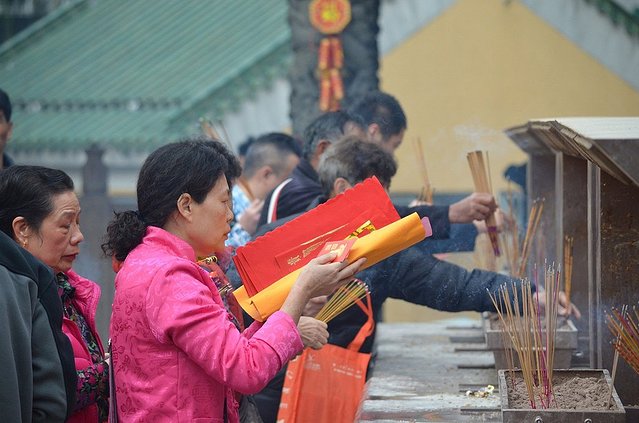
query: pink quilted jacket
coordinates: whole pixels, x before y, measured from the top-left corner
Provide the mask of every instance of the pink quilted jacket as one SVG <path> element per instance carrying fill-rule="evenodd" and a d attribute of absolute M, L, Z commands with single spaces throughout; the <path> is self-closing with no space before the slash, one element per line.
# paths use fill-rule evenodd
<path fill-rule="evenodd" d="M 69 279 L 69 283 L 75 288 L 74 300 L 73 301 L 74 305 L 78 311 L 85 319 L 97 341 L 99 347 L 102 353 L 105 352 L 96 328 L 95 319 L 98 304 L 101 292 L 100 287 L 94 282 L 79 275 L 72 270 L 65 272 Z M 76 370 L 82 370 L 92 365 L 92 360 L 87 346 L 76 323 L 65 317 L 63 317 L 62 329 L 69 339 L 73 348 Z M 91 404 L 71 414 L 66 423 L 98 423 L 98 409 L 95 404 Z"/>
<path fill-rule="evenodd" d="M 302 350 L 301 338 L 290 316 L 282 312 L 274 313 L 265 324 L 255 323 L 241 333 L 234 326 L 210 277 L 196 263 L 193 249 L 181 239 L 157 227 L 149 227 L 142 243 L 129 254 L 116 278 L 116 290 L 111 321 L 111 332 L 118 415 L 120 422 L 223 422 L 225 404 L 229 422 L 239 422 L 237 393 L 249 394 L 260 391 L 280 368 Z"/>

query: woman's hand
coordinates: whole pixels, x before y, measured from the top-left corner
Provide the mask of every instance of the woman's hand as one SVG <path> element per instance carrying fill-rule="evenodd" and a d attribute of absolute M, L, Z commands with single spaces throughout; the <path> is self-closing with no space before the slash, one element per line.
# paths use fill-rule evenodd
<path fill-rule="evenodd" d="M 317 350 L 327 343 L 329 334 L 327 330 L 327 324 L 311 317 L 303 316 L 299 320 L 297 327 L 300 333 L 304 347 L 309 347 Z"/>
<path fill-rule="evenodd" d="M 329 298 L 325 295 L 313 298 L 309 300 L 304 308 L 302 315 L 305 316 L 309 316 L 313 317 L 317 315 L 327 302 Z"/>
<path fill-rule="evenodd" d="M 346 261 L 335 263 L 331 261 L 336 258 L 336 253 L 332 252 L 318 257 L 310 261 L 305 267 L 300 274 L 280 310 L 290 315 L 294 322 L 297 323 L 309 299 L 316 297 L 333 293 L 338 288 L 344 285 L 350 281 L 367 259 L 361 258 L 349 265 Z"/>
<path fill-rule="evenodd" d="M 335 263 L 331 261 L 336 257 L 336 253 L 328 253 L 311 260 L 306 266 L 296 281 L 296 285 L 301 285 L 308 294 L 308 298 L 312 298 L 324 295 L 330 295 L 338 288 L 351 280 L 365 262 L 366 258 L 361 258 L 349 265 L 346 261 Z"/>
<path fill-rule="evenodd" d="M 238 222 L 242 227 L 245 231 L 252 235 L 256 232 L 257 227 L 260 217 L 262 209 L 264 205 L 264 200 L 254 200 L 238 217 Z"/>

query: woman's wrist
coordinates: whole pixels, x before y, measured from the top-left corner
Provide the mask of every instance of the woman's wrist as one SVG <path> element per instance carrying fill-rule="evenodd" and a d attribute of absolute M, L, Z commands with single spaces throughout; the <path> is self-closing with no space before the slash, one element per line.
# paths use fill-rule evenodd
<path fill-rule="evenodd" d="M 306 304 L 310 299 L 308 291 L 305 287 L 303 281 L 298 280 L 293 286 L 280 310 L 283 311 L 290 315 L 296 325 Z"/>

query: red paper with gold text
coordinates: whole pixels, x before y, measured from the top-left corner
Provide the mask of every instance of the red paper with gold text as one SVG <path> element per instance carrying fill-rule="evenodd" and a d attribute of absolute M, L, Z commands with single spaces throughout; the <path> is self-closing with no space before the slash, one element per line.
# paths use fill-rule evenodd
<path fill-rule="evenodd" d="M 399 219 L 397 212 L 386 192 L 377 179 L 373 176 L 341 194 L 236 250 L 234 261 L 248 294 L 252 296 L 281 278 L 306 264 L 315 257 L 326 241 L 342 240 L 352 234 L 364 235 L 372 229 L 379 229 Z"/>

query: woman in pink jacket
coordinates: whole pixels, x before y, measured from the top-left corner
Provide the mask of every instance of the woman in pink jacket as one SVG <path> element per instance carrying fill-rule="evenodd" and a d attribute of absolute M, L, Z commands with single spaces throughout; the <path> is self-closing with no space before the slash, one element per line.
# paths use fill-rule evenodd
<path fill-rule="evenodd" d="M 71 179 L 64 171 L 35 166 L 13 166 L 4 171 L 0 191 L 1 202 L 0 225 L 15 240 L 33 255 L 51 268 L 55 272 L 64 311 L 62 329 L 69 339 L 73 349 L 77 379 L 76 398 L 68 422 L 87 422 L 94 423 L 106 421 L 108 413 L 108 369 L 102 344 L 96 328 L 95 317 L 100 295 L 99 285 L 74 273 L 71 267 L 79 252 L 79 245 L 84 239 L 79 227 L 80 205 Z"/>
<path fill-rule="evenodd" d="M 351 279 L 363 262 L 333 263 L 334 253 L 315 258 L 300 275 L 283 306 L 264 323 L 255 323 L 242 332 L 219 293 L 220 289 L 205 270 L 198 265 L 197 260 L 223 250 L 232 218 L 229 183 L 241 173 L 235 157 L 220 143 L 205 139 L 195 139 L 166 145 L 152 153 L 141 168 L 137 186 L 138 211 L 118 213 L 107 229 L 107 237 L 103 250 L 123 263 L 116 277 L 116 290 L 111 321 L 112 355 L 119 422 L 239 422 L 238 409 L 242 396 L 260 391 L 280 368 L 301 351 L 302 342 L 296 326 L 303 308 L 310 298 L 328 294 Z"/>

